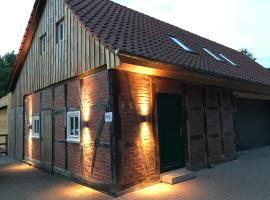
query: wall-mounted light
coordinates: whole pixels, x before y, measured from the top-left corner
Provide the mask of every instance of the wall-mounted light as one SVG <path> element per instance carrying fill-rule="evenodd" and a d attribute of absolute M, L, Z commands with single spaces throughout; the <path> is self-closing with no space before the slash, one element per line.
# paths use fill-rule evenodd
<path fill-rule="evenodd" d="M 32 124 L 28 124 L 28 129 L 31 130 L 32 128 Z"/>
<path fill-rule="evenodd" d="M 85 129 L 86 128 L 90 128 L 91 126 L 90 121 L 85 121 L 84 124 Z"/>
<path fill-rule="evenodd" d="M 147 122 L 152 122 L 152 116 L 150 115 L 140 115 L 139 117 L 139 121 L 140 123 Z"/>

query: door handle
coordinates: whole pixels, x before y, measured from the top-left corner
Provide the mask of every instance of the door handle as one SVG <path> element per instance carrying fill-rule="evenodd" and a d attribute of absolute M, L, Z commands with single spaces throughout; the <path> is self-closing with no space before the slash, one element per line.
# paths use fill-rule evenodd
<path fill-rule="evenodd" d="M 182 127 L 181 126 L 179 127 L 180 135 L 182 138 Z"/>

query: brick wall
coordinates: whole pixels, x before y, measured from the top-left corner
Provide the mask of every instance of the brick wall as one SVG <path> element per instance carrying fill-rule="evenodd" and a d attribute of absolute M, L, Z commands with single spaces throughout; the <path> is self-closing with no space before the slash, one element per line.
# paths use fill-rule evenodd
<path fill-rule="evenodd" d="M 158 180 L 158 176 L 156 167 L 155 144 L 152 127 L 152 123 L 150 121 L 142 122 L 140 117 L 152 116 L 152 99 L 151 82 L 149 76 L 128 73 L 119 71 L 117 74 L 117 81 L 116 83 L 119 87 L 119 95 L 118 102 L 119 108 L 120 134 L 118 144 L 120 148 L 121 159 L 119 169 L 120 176 L 119 183 L 120 190 L 134 185 L 143 184 Z"/>
<path fill-rule="evenodd" d="M 211 164 L 216 164 L 228 159 L 235 159 L 235 151 L 234 134 L 232 116 L 231 92 L 223 89 L 212 86 L 197 85 L 176 80 L 154 77 L 121 71 L 117 71 L 115 80 L 118 87 L 118 93 L 119 131 L 120 133 L 118 145 L 119 151 L 118 155 L 120 161 L 119 166 L 119 186 L 120 190 L 128 188 L 132 186 L 145 185 L 152 181 L 159 180 L 159 172 L 158 133 L 152 130 L 153 121 L 147 122 L 148 126 L 148 139 L 146 142 L 142 140 L 141 133 L 141 127 L 142 123 L 141 118 L 143 110 L 146 109 L 149 115 L 153 116 L 153 120 L 156 120 L 153 114 L 154 108 L 153 106 L 155 94 L 160 92 L 171 93 L 178 93 L 182 94 L 184 102 L 182 109 L 185 114 L 184 126 L 186 130 L 186 167 L 193 170 L 204 168 Z M 143 108 L 145 103 L 147 108 Z"/>
<path fill-rule="evenodd" d="M 69 80 L 60 84 L 51 87 L 30 95 L 25 98 L 25 147 L 25 156 L 40 161 L 40 139 L 29 139 L 29 130 L 28 126 L 31 115 L 40 115 L 41 109 L 53 109 L 53 166 L 69 172 L 76 177 L 81 177 L 96 184 L 105 184 L 109 185 L 111 182 L 111 163 L 110 140 L 110 124 L 106 123 L 102 123 L 105 111 L 110 111 L 109 100 L 108 71 L 103 71 L 80 80 L 78 79 Z M 81 111 L 81 142 L 77 143 L 71 143 L 66 141 L 66 113 L 69 111 Z M 90 124 L 89 128 L 85 127 L 85 120 Z M 97 142 L 94 141 L 98 133 L 100 136 Z M 85 119 L 86 114 L 88 117 Z"/>
<path fill-rule="evenodd" d="M 116 112 L 115 127 L 116 143 L 116 160 L 118 191 L 134 186 L 140 186 L 159 181 L 160 169 L 158 147 L 158 134 L 155 128 L 155 94 L 159 92 L 174 93 L 181 93 L 184 101 L 182 108 L 186 118 L 184 122 L 186 131 L 186 167 L 192 169 L 198 169 L 226 160 L 236 159 L 236 152 L 234 140 L 235 135 L 233 125 L 231 92 L 221 88 L 199 85 L 195 85 L 176 80 L 154 77 L 121 71 L 114 71 L 114 85 L 116 85 Z M 29 139 L 29 132 L 28 127 L 30 116 L 41 113 L 41 109 L 53 109 L 53 153 L 53 165 L 76 176 L 100 185 L 104 184 L 108 185 L 112 184 L 111 133 L 112 124 L 104 123 L 104 113 L 111 110 L 109 95 L 108 71 L 103 71 L 80 80 L 76 79 L 67 81 L 37 93 L 25 97 L 25 156 L 40 160 L 40 141 L 35 139 Z M 81 110 L 81 143 L 70 143 L 66 141 L 66 112 Z M 91 127 L 85 127 L 86 121 Z"/>

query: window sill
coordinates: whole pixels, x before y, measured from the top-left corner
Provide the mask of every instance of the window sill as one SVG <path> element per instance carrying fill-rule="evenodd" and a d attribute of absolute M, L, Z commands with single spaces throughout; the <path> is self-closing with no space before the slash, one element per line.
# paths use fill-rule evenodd
<path fill-rule="evenodd" d="M 76 139 L 66 139 L 67 142 L 70 143 L 80 144 L 80 140 Z"/>
<path fill-rule="evenodd" d="M 40 139 L 40 137 L 38 136 L 32 136 L 33 139 Z"/>

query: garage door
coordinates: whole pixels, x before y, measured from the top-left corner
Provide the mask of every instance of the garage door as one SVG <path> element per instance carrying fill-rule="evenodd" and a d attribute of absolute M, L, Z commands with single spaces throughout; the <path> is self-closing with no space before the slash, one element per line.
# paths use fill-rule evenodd
<path fill-rule="evenodd" d="M 236 128 L 236 142 L 239 150 L 243 150 L 261 147 L 265 146 L 270 144 L 270 101 L 239 98 L 238 98 L 236 100 L 235 130 Z"/>

